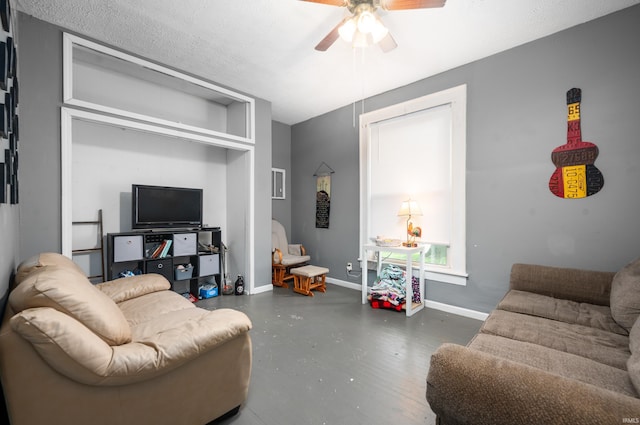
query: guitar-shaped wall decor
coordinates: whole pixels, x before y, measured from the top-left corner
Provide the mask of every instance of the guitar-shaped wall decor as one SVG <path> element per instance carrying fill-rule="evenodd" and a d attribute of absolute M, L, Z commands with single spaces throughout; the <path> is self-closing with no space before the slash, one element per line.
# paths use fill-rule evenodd
<path fill-rule="evenodd" d="M 549 189 L 555 195 L 561 198 L 583 198 L 594 194 L 601 190 L 604 184 L 604 179 L 602 173 L 594 164 L 599 152 L 598 147 L 592 143 L 582 141 L 580 111 L 581 89 L 573 88 L 567 92 L 567 105 L 568 109 L 567 122 L 567 143 L 552 150 L 551 159 L 556 168 L 549 181 Z"/>

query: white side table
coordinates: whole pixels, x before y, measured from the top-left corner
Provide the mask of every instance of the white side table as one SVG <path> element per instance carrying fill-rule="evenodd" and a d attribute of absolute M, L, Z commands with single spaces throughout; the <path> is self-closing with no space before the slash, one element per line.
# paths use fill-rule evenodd
<path fill-rule="evenodd" d="M 368 270 L 366 266 L 369 252 L 377 253 L 377 275 L 381 274 L 380 273 L 383 261 L 379 252 L 386 252 L 399 253 L 404 255 L 406 259 L 406 305 L 405 303 L 406 316 L 411 316 L 425 307 L 424 276 L 424 265 L 425 255 L 428 245 L 419 245 L 416 247 L 408 247 L 400 246 L 392 247 L 380 246 L 373 244 L 367 244 L 362 247 L 362 252 L 361 256 L 364 265 L 362 275 L 362 304 L 367 303 L 368 281 Z M 416 253 L 420 253 L 419 281 L 420 303 L 414 303 L 411 301 L 413 292 L 412 284 L 413 268 L 413 260 L 412 256 Z"/>

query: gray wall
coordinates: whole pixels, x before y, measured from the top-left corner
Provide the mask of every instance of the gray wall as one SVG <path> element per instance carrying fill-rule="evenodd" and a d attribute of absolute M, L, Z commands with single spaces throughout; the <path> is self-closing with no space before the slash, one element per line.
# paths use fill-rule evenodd
<path fill-rule="evenodd" d="M 18 262 L 19 238 L 18 228 L 19 222 L 19 205 L 0 204 L 0 236 L 0 267 L 0 315 L 3 314 L 9 286 Z"/>
<path fill-rule="evenodd" d="M 272 209 L 272 217 L 283 225 L 288 235 L 291 235 L 291 217 L 292 213 L 291 206 L 291 189 L 292 185 L 291 178 L 291 126 L 284 124 L 280 122 L 274 121 L 272 125 L 272 167 L 286 170 L 285 191 L 286 199 L 276 199 L 271 201 Z"/>
<path fill-rule="evenodd" d="M 255 158 L 255 194 L 254 199 L 255 229 L 254 249 L 255 273 L 256 278 L 254 282 L 255 287 L 271 285 L 271 261 L 267 253 L 271 253 L 271 218 L 268 213 L 271 201 L 271 168 L 272 134 L 272 122 L 271 103 L 260 99 L 256 99 L 256 135 Z M 228 222 L 232 221 L 232 217 L 228 217 Z"/>
<path fill-rule="evenodd" d="M 523 262 L 614 271 L 640 255 L 640 228 L 637 217 L 640 210 L 640 141 L 640 106 L 640 56 L 637 51 L 640 34 L 640 5 L 628 9 L 366 100 L 366 112 L 466 83 L 467 88 L 467 267 L 469 278 L 466 287 L 432 282 L 427 283 L 427 299 L 484 312 L 491 311 L 507 290 L 510 267 L 515 262 Z M 330 277 L 347 280 L 344 270 L 347 260 L 355 263 L 359 254 L 358 239 L 359 202 L 358 197 L 358 132 L 352 123 L 353 105 L 340 109 L 292 126 L 292 238 L 305 244 L 317 264 L 330 267 Z M 546 186 L 554 168 L 550 160 L 551 150 L 566 142 L 566 91 L 573 87 L 583 88 L 582 129 L 583 139 L 597 144 L 601 152 L 595 164 L 603 173 L 606 184 L 600 193 L 584 199 L 566 200 L 555 197 Z M 314 229 L 314 181 L 312 173 L 322 160 L 333 168 L 330 229 Z"/>
<path fill-rule="evenodd" d="M 62 29 L 19 12 L 20 68 L 20 101 L 21 137 L 20 156 L 21 166 L 20 245 L 19 258 L 23 259 L 43 251 L 60 252 L 61 248 L 60 113 L 62 98 Z M 271 105 L 268 101 L 256 100 L 255 205 L 256 211 L 268 211 L 270 207 L 270 189 L 266 189 L 270 180 L 271 134 Z M 270 265 L 268 256 L 263 253 L 270 250 L 270 217 L 256 214 L 255 237 L 255 287 L 270 284 Z"/>
<path fill-rule="evenodd" d="M 62 36 L 58 28 L 18 12 L 20 49 L 19 59 L 20 73 L 20 120 L 21 124 L 20 165 L 20 258 L 25 259 L 42 251 L 61 252 L 61 191 L 60 110 L 62 95 Z"/>

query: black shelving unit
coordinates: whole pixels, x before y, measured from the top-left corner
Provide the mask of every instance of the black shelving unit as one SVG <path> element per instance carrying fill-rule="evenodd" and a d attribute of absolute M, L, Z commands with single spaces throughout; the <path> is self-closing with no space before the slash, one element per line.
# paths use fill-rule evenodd
<path fill-rule="evenodd" d="M 219 288 L 221 283 L 221 250 L 222 244 L 220 227 L 208 227 L 204 228 L 182 230 L 162 229 L 158 230 L 107 234 L 107 280 L 117 279 L 123 273 L 129 272 L 136 274 L 158 273 L 167 278 L 171 283 L 173 290 L 182 294 L 190 293 L 197 299 L 200 287 L 214 279 Z M 171 241 L 168 248 L 164 254 L 157 249 L 166 241 Z"/>

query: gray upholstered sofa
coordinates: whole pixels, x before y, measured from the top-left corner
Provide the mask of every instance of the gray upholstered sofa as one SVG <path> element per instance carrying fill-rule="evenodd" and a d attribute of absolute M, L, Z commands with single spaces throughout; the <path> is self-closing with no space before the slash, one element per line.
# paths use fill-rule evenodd
<path fill-rule="evenodd" d="M 640 423 L 640 289 L 640 259 L 631 263 L 617 273 L 600 272 L 522 264 L 515 264 L 511 269 L 510 290 L 484 323 L 479 332 L 466 347 L 452 344 L 443 344 L 432 356 L 427 381 L 426 397 L 440 425 L 563 424 L 607 424 Z"/>
<path fill-rule="evenodd" d="M 18 266 L 15 288 L 11 291 L 0 333 L 0 373 L 11 425 L 49 424 L 54 425 L 108 425 L 175 424 L 202 425 L 220 417 L 236 412 L 247 396 L 251 370 L 252 353 L 249 332 L 252 323 L 244 313 L 228 309 L 209 311 L 199 308 L 171 289 L 168 281 L 158 273 L 120 279 L 96 285 L 91 284 L 81 270 L 70 259 L 54 253 L 44 253 Z"/>

